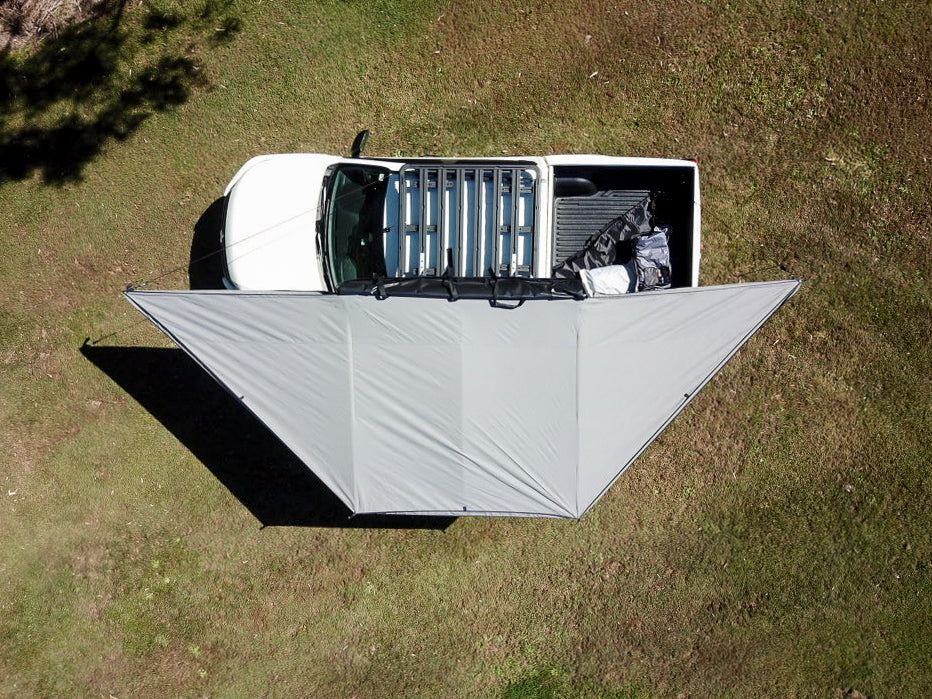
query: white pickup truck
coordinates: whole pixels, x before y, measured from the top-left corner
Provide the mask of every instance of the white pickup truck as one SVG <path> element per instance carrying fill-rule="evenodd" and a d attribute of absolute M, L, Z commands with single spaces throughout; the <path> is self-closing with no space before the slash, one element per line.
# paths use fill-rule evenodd
<path fill-rule="evenodd" d="M 796 280 L 697 287 L 701 217 L 696 163 L 690 161 L 578 155 L 489 159 L 362 158 L 359 142 L 349 158 L 320 154 L 262 156 L 247 162 L 227 188 L 224 236 L 228 286 L 257 292 L 206 290 L 127 291 L 125 296 L 282 440 L 354 513 L 581 517 L 753 334 L 800 286 Z M 592 291 L 595 277 L 618 276 L 635 263 L 637 285 Z"/>
<path fill-rule="evenodd" d="M 346 281 L 379 278 L 399 279 L 450 275 L 460 278 L 551 278 L 559 264 L 579 253 L 604 228 L 647 198 L 660 197 L 669 243 L 670 287 L 697 286 L 700 254 L 700 202 L 697 164 L 687 160 L 576 155 L 487 158 L 364 158 L 360 155 L 368 132 L 359 134 L 349 157 L 321 154 L 277 154 L 254 157 L 239 170 L 225 191 L 226 209 L 223 231 L 224 283 L 230 289 L 337 292 Z"/>

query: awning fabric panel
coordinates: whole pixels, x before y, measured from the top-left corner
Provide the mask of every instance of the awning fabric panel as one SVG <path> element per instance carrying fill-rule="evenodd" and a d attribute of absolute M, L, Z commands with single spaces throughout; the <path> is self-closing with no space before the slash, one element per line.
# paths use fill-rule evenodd
<path fill-rule="evenodd" d="M 529 514 L 541 513 L 575 517 L 575 475 L 577 444 L 576 411 L 576 329 L 578 301 L 530 302 L 513 311 L 492 308 L 476 300 L 463 308 L 468 319 L 463 341 L 464 427 L 469 447 L 470 468 L 468 472 L 475 497 L 495 504 L 496 510 L 506 504 L 501 495 L 509 491 L 524 493 L 524 503 L 513 502 L 513 512 Z"/>
<path fill-rule="evenodd" d="M 572 327 L 576 313 L 571 305 L 534 308 L 519 316 L 478 302 L 460 302 L 399 298 L 381 302 L 359 297 L 347 297 L 346 310 L 350 318 L 354 418 L 352 423 L 358 510 L 369 512 L 471 512 L 481 506 L 481 512 L 572 515 L 573 507 L 566 495 L 575 482 L 570 466 L 575 460 L 575 339 Z M 535 317 L 544 314 L 552 323 L 562 317 L 569 331 L 553 333 L 552 326 Z"/>
<path fill-rule="evenodd" d="M 360 304 L 361 298 L 344 299 L 344 310 L 349 315 L 353 333 L 351 347 L 354 402 L 354 420 L 343 427 L 353 432 L 356 447 L 354 463 L 347 465 L 357 471 L 357 507 L 359 511 L 413 511 L 425 509 L 449 509 L 452 503 L 461 503 L 463 490 L 460 459 L 457 452 L 461 443 L 461 406 L 459 334 L 460 322 L 456 314 L 442 313 L 444 304 L 426 304 L 416 310 L 417 317 L 398 316 L 399 307 L 383 308 L 374 303 Z"/>
<path fill-rule="evenodd" d="M 352 366 L 347 348 L 350 342 L 350 323 L 343 304 L 335 297 L 299 293 L 273 294 L 262 292 L 162 291 L 154 292 L 128 292 L 127 297 L 254 414 L 306 464 L 352 509 L 354 502 L 353 463 L 352 400 Z M 310 319 L 307 309 L 314 308 Z"/>
<path fill-rule="evenodd" d="M 579 417 L 580 471 L 578 510 L 582 515 L 774 311 L 799 287 L 796 281 L 669 290 L 594 299 L 581 304 L 581 316 L 578 390 L 581 396 Z"/>

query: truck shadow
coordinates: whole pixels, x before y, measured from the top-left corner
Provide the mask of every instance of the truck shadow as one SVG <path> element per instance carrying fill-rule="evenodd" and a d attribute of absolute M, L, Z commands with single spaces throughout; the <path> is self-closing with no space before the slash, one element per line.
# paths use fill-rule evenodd
<path fill-rule="evenodd" d="M 120 347 L 99 347 L 86 344 L 80 348 L 82 355 L 125 390 L 192 452 L 213 474 L 264 526 L 376 528 L 445 529 L 457 518 L 449 517 L 372 515 L 352 516 L 350 511 L 286 446 L 213 380 L 181 350 L 164 348 Z"/>
<path fill-rule="evenodd" d="M 225 210 L 225 197 L 219 197 L 202 214 L 194 227 L 188 268 L 190 289 L 224 289 L 222 281 L 223 268 L 220 236 Z"/>

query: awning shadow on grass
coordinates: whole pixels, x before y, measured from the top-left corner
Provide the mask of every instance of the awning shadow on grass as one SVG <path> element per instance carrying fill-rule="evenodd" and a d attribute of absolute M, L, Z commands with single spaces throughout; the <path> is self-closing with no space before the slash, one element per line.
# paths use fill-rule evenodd
<path fill-rule="evenodd" d="M 238 500 L 265 526 L 446 529 L 455 519 L 450 517 L 360 515 L 353 517 L 345 506 L 290 450 L 183 352 L 177 349 L 134 347 L 102 347 L 86 344 L 79 349 L 85 357 L 124 389 L 191 451 Z"/>

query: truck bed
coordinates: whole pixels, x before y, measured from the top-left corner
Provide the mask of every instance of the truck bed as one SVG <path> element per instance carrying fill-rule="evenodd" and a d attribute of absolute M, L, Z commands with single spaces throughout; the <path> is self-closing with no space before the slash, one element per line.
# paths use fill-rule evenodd
<path fill-rule="evenodd" d="M 693 250 L 696 220 L 694 213 L 698 205 L 694 166 L 621 166 L 597 164 L 593 165 L 557 165 L 553 167 L 554 187 L 553 212 L 553 249 L 552 262 L 554 266 L 581 250 L 589 237 L 649 195 L 655 197 L 657 221 L 671 225 L 670 247 L 673 287 L 693 286 L 696 282 L 699 250 Z"/>

